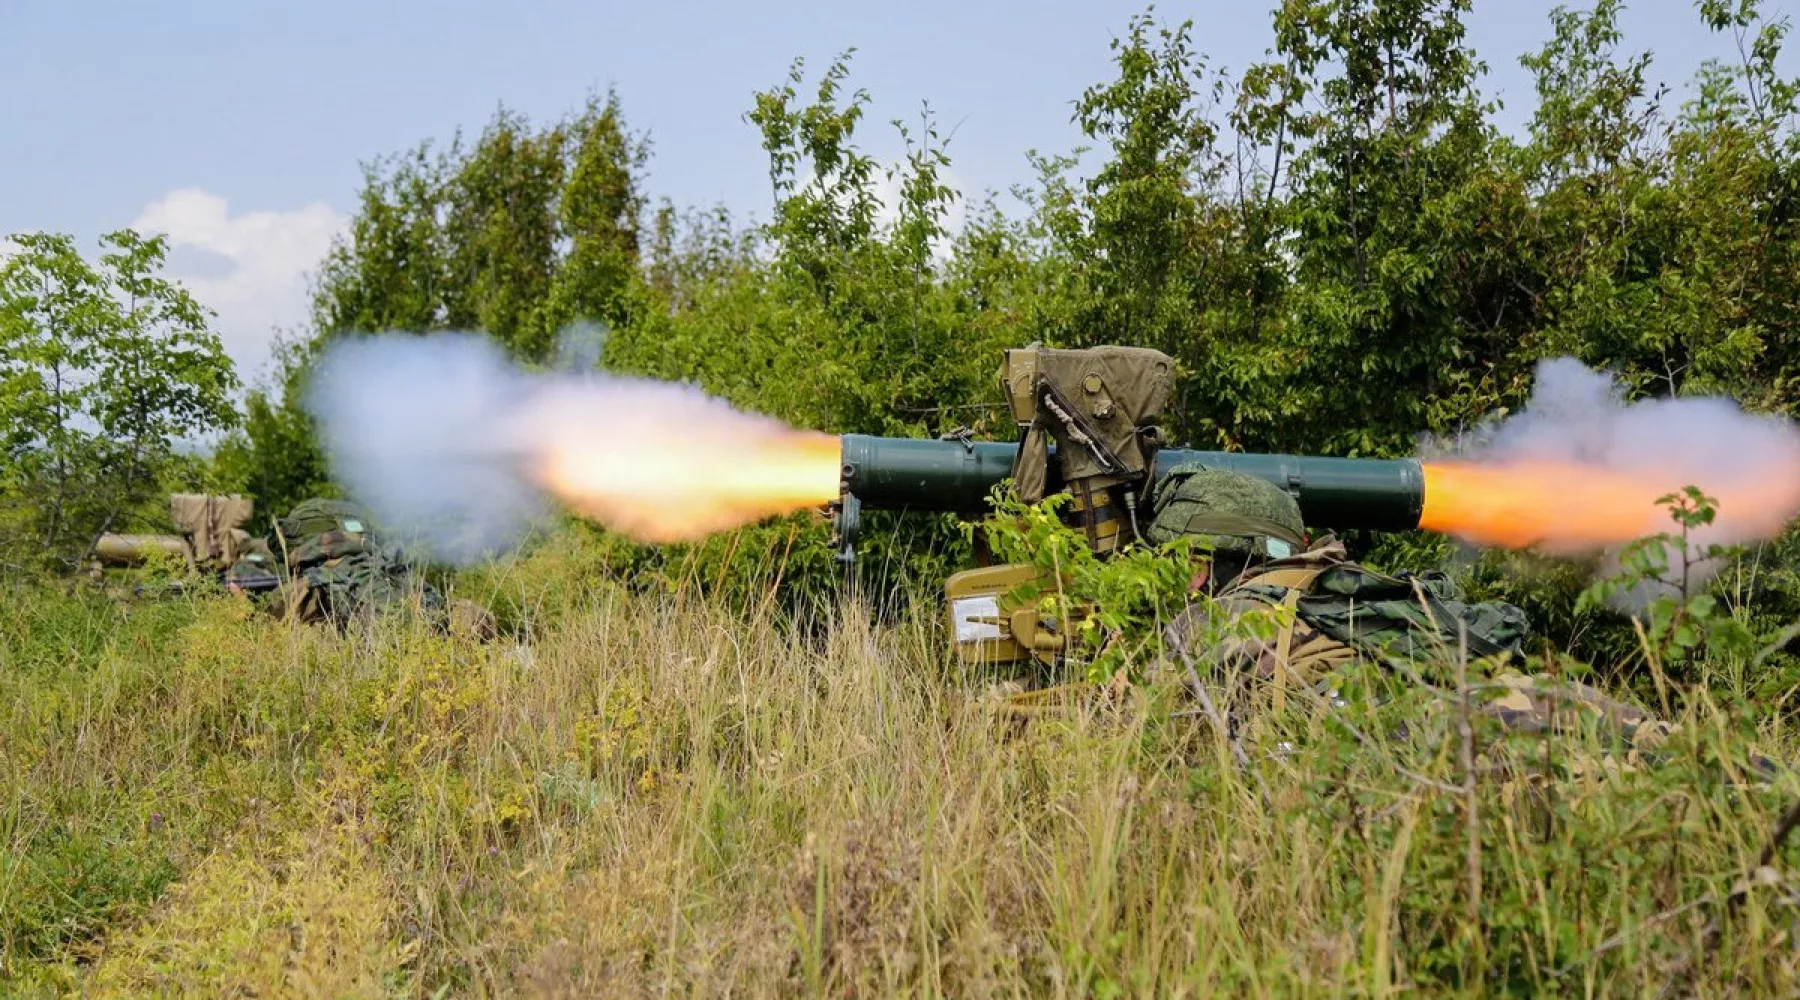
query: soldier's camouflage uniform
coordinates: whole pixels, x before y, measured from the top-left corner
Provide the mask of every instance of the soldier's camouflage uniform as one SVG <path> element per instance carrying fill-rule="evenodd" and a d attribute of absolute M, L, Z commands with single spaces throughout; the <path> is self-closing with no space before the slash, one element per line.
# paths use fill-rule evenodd
<path fill-rule="evenodd" d="M 259 544 L 258 548 L 242 553 L 226 570 L 222 580 L 227 588 L 239 593 L 260 593 L 279 589 L 280 581 L 272 554 Z"/>
<path fill-rule="evenodd" d="M 1412 676 L 1400 675 L 1400 681 L 1423 680 L 1454 691 L 1455 678 L 1429 676 L 1427 665 L 1466 657 L 1474 709 L 1515 733 L 1555 732 L 1569 735 L 1589 728 L 1614 746 L 1617 763 L 1635 764 L 1646 759 L 1676 731 L 1674 726 L 1583 683 L 1521 672 L 1512 665 L 1518 657 L 1510 650 L 1482 655 L 1450 642 L 1405 648 L 1403 641 L 1387 645 L 1385 657 L 1336 637 L 1298 614 L 1304 591 L 1269 580 L 1268 576 L 1311 562 L 1332 562 L 1346 558 L 1341 544 L 1328 542 L 1280 565 L 1259 568 L 1247 581 L 1226 587 L 1211 604 L 1194 603 L 1166 629 L 1166 641 L 1214 677 L 1246 692 L 1254 688 L 1264 693 L 1258 702 L 1281 707 L 1288 692 L 1308 691 L 1315 700 L 1328 700 L 1336 686 L 1337 672 L 1371 656 L 1404 663 Z M 1265 634 L 1209 627 L 1208 616 L 1219 615 L 1238 621 L 1250 615 L 1285 607 L 1291 613 L 1275 616 Z M 1474 613 L 1478 616 L 1495 614 L 1485 607 Z"/>
<path fill-rule="evenodd" d="M 1384 576 L 1351 562 L 1342 544 L 1330 539 L 1288 554 L 1302 529 L 1298 506 L 1286 492 L 1260 479 L 1209 469 L 1175 486 L 1184 496 L 1158 496 L 1151 540 L 1165 541 L 1182 534 L 1202 536 L 1219 552 L 1253 556 L 1232 579 L 1201 579 L 1213 599 L 1192 604 L 1164 632 L 1169 647 L 1230 693 L 1229 713 L 1282 708 L 1303 693 L 1315 704 L 1330 704 L 1342 671 L 1363 660 L 1385 662 L 1401 683 L 1426 683 L 1454 693 L 1458 679 L 1433 675 L 1431 664 L 1465 662 L 1473 707 L 1511 732 L 1594 733 L 1608 750 L 1604 759 L 1574 769 L 1629 767 L 1653 761 L 1677 727 L 1590 686 L 1517 669 L 1528 624 L 1520 609 L 1499 602 L 1467 603 L 1443 574 Z M 1248 617 L 1261 614 L 1262 628 L 1240 627 Z M 1757 756 L 1751 763 L 1767 771 L 1771 762 Z M 1430 702 L 1448 708 L 1452 698 Z"/>
<path fill-rule="evenodd" d="M 384 608 L 400 607 L 420 612 L 431 626 L 467 638 L 486 640 L 497 635 L 498 621 L 489 609 L 467 599 L 448 599 L 426 579 L 400 546 L 381 534 L 365 508 L 350 501 L 316 498 L 301 502 L 279 524 L 278 546 L 287 570 L 278 610 L 298 621 L 344 623 Z M 244 566 L 233 570 L 250 574 L 267 571 L 262 567 Z"/>
<path fill-rule="evenodd" d="M 304 621 L 343 620 L 360 613 L 415 597 L 426 611 L 439 611 L 443 604 L 440 594 L 416 574 L 397 547 L 379 537 L 365 508 L 344 500 L 312 499 L 298 504 L 279 524 L 291 580 L 287 595 L 287 613 Z"/>

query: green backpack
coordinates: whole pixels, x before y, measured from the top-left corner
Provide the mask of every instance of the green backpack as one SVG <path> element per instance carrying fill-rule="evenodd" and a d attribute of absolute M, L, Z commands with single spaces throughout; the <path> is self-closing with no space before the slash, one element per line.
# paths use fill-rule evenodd
<path fill-rule="evenodd" d="M 1315 574 L 1293 605 L 1298 618 L 1315 630 L 1340 642 L 1374 654 L 1426 660 L 1446 652 L 1481 658 L 1521 653 L 1531 625 L 1522 608 L 1499 601 L 1469 602 L 1452 580 L 1441 571 L 1385 575 L 1348 561 L 1331 563 Z M 1257 581 L 1276 566 L 1272 565 L 1251 575 L 1231 591 L 1279 605 L 1288 597 L 1288 587 Z"/>

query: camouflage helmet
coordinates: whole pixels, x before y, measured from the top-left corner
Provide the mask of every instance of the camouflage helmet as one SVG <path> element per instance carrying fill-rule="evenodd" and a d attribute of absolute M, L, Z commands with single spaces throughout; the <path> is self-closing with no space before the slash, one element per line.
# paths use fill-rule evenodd
<path fill-rule="evenodd" d="M 278 524 L 285 558 L 291 569 L 299 569 L 350 555 L 373 554 L 382 548 L 368 510 L 357 503 L 341 499 L 313 498 L 298 503 Z"/>
<path fill-rule="evenodd" d="M 354 501 L 330 498 L 310 498 L 297 504 L 280 522 L 282 533 L 291 537 L 302 537 L 327 531 L 346 530 L 356 533 L 365 533 L 370 526 L 371 518 L 367 509 Z"/>
<path fill-rule="evenodd" d="M 1161 480 L 1153 499 L 1153 518 L 1145 534 L 1150 542 L 1162 545 L 1179 537 L 1200 537 L 1211 544 L 1215 552 L 1230 552 L 1262 558 L 1283 558 L 1305 547 L 1304 525 L 1298 504 L 1288 492 L 1259 477 L 1189 462 L 1174 468 Z"/>

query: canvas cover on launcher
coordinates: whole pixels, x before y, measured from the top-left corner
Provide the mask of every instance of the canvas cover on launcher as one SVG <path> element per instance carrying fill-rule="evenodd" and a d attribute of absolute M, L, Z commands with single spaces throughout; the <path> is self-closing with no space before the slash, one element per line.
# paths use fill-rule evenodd
<path fill-rule="evenodd" d="M 1160 436 L 1155 423 L 1172 392 L 1174 363 L 1167 355 L 1151 349 L 1128 347 L 1057 349 L 1037 345 L 1005 352 L 1000 378 L 1010 411 L 1022 430 L 1022 440 L 1012 471 L 1015 490 L 1022 501 L 1035 504 L 1050 495 L 1052 481 L 1073 497 L 1065 518 L 1084 533 L 1090 547 L 1103 554 L 1117 550 L 1139 534 L 1138 503 L 1149 480 Z M 1029 565 L 1001 565 L 954 573 L 946 582 L 946 602 L 953 648 L 964 663 L 1007 664 L 1033 660 L 1053 664 L 1067 646 L 1068 622 L 1050 620 L 1038 610 L 1034 596 L 1056 581 Z M 1051 476 L 1051 443 L 1056 444 L 1056 476 Z"/>
<path fill-rule="evenodd" d="M 236 566 L 269 562 L 267 545 L 244 529 L 254 516 L 254 501 L 236 496 L 183 493 L 170 496 L 170 520 L 177 534 L 104 534 L 95 542 L 93 572 L 97 580 L 105 567 L 139 567 L 156 558 L 168 558 L 180 561 L 188 571 L 227 571 L 227 583 L 234 582 L 229 571 Z M 258 578 L 245 580 L 255 589 L 269 589 L 275 580 L 265 569 Z"/>
<path fill-rule="evenodd" d="M 1160 439 L 1155 424 L 1172 391 L 1174 362 L 1166 354 L 1148 348 L 1102 347 L 1082 349 L 1055 349 L 1035 346 L 1005 351 L 1001 380 L 1011 413 L 1024 432 L 1012 474 L 1021 500 L 1035 504 L 1049 494 L 1050 442 L 1056 442 L 1058 470 L 1065 487 L 1099 479 L 1139 484 L 1147 477 Z"/>
<path fill-rule="evenodd" d="M 176 494 L 171 497 L 171 518 L 178 529 L 191 540 L 196 561 L 211 564 L 229 565 L 250 545 L 250 534 L 243 529 L 255 512 L 252 500 L 233 496 L 214 496 L 202 494 Z"/>

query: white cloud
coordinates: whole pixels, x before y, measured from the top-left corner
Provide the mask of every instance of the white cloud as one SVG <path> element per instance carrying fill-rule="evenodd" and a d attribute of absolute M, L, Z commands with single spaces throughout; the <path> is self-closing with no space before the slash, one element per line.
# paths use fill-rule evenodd
<path fill-rule="evenodd" d="M 963 193 L 964 187 L 959 177 L 949 167 L 939 167 L 938 180 L 953 192 L 952 199 L 944 206 L 945 213 L 940 219 L 944 234 L 933 241 L 933 256 L 941 262 L 948 261 L 953 252 L 955 238 L 960 235 L 967 221 L 967 202 Z M 877 212 L 877 223 L 885 229 L 890 229 L 899 223 L 904 178 L 899 165 L 888 165 L 872 184 L 880 206 Z"/>
<path fill-rule="evenodd" d="M 201 303 L 218 313 L 215 328 L 246 383 L 259 374 L 268 362 L 276 332 L 298 326 L 307 316 L 307 276 L 316 268 L 348 220 L 322 201 L 291 211 L 254 211 L 233 215 L 225 198 L 197 188 L 174 190 L 146 207 L 131 227 L 143 233 L 166 233 L 171 252 L 167 276 L 181 282 Z"/>
<path fill-rule="evenodd" d="M 875 201 L 875 224 L 880 230 L 891 231 L 899 222 L 905 164 L 876 158 L 874 173 L 864 186 Z M 953 253 L 955 240 L 961 233 L 967 221 L 968 208 L 963 185 L 956 173 L 947 167 L 939 167 L 938 180 L 953 192 L 940 221 L 944 233 L 933 241 L 933 256 L 940 262 L 947 262 Z M 798 187 L 803 190 L 817 188 L 820 179 L 808 163 L 799 170 Z M 847 204 L 849 200 L 848 192 L 839 192 L 839 202 Z"/>

